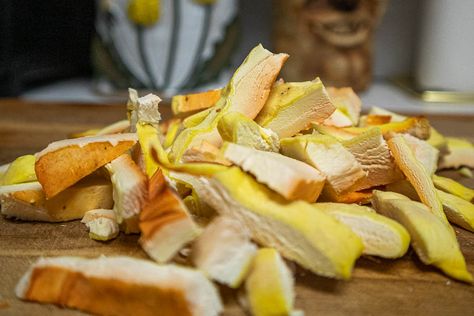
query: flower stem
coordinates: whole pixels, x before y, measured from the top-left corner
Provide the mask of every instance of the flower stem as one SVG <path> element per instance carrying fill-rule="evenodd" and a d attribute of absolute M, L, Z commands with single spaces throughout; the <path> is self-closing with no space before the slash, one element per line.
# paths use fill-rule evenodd
<path fill-rule="evenodd" d="M 180 0 L 172 0 L 173 8 L 173 21 L 172 28 L 171 41 L 168 52 L 168 56 L 165 70 L 164 81 L 163 83 L 164 87 L 169 87 L 172 71 L 174 68 L 176 50 L 179 38 L 179 33 L 181 16 L 180 7 Z"/>
<path fill-rule="evenodd" d="M 157 88 L 157 83 L 152 70 L 149 63 L 147 56 L 146 57 L 144 34 L 144 28 L 141 26 L 137 25 L 136 27 L 138 40 L 138 47 L 142 65 L 146 74 L 147 74 L 149 81 L 147 88 L 152 89 L 153 89 Z"/>
<path fill-rule="evenodd" d="M 187 78 L 181 88 L 191 88 L 195 85 L 198 78 L 198 74 L 196 74 L 197 69 L 199 65 L 200 59 L 201 61 L 202 52 L 205 46 L 205 44 L 208 38 L 211 21 L 212 5 L 206 4 L 204 7 L 204 21 L 201 32 L 197 48 L 195 52 L 191 70 Z"/>

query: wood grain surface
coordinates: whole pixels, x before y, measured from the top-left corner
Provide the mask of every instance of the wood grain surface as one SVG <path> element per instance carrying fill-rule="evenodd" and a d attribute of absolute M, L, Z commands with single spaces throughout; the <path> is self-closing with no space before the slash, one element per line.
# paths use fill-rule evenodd
<path fill-rule="evenodd" d="M 407 255 L 398 260 L 386 260 L 369 257 L 359 258 L 351 281 L 337 281 L 316 276 L 289 263 L 296 274 L 296 307 L 305 311 L 306 315 L 471 315 L 474 310 L 474 287 L 451 280 L 432 268 L 422 264 L 410 250 Z M 92 257 L 102 255 L 125 255 L 140 258 L 147 258 L 137 243 L 138 236 L 121 234 L 117 239 L 105 243 L 89 240 L 86 228 L 78 221 L 56 224 L 14 221 L 0 218 L 0 315 L 83 315 L 83 313 L 50 305 L 23 302 L 15 298 L 14 287 L 29 265 L 41 256 L 70 255 Z M 125 105 L 53 104 L 24 102 L 20 100 L 0 100 L 0 165 L 8 162 L 20 155 L 37 152 L 53 141 L 66 138 L 69 134 L 104 125 L 125 118 Z M 474 141 L 473 117 L 465 116 L 429 116 L 433 125 L 446 135 L 466 137 Z M 470 272 L 474 274 L 474 235 L 456 226 L 456 232 Z M 221 288 L 226 307 L 224 315 L 244 315 L 238 303 L 241 293 Z M 471 179 L 462 179 L 452 171 L 449 175 L 472 187 L 474 183 Z M 166 118 L 171 111 L 164 105 L 161 110 Z"/>

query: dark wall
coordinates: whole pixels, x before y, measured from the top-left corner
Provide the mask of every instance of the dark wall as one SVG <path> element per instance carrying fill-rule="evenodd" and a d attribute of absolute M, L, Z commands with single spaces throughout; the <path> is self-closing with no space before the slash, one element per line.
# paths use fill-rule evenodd
<path fill-rule="evenodd" d="M 29 87 L 43 84 L 54 79 L 91 74 L 90 57 L 90 42 L 94 27 L 94 0 L 0 0 L 0 96 L 15 96 Z"/>

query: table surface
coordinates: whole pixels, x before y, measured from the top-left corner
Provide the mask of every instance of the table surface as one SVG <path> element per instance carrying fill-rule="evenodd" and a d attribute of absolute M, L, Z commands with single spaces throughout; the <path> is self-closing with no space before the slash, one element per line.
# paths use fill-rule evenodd
<path fill-rule="evenodd" d="M 307 315 L 417 315 L 421 314 L 438 315 L 453 315 L 470 314 L 474 309 L 474 287 L 451 280 L 432 268 L 422 264 L 410 250 L 403 258 L 396 260 L 387 260 L 371 257 L 363 257 L 358 260 L 351 281 L 338 281 L 315 276 L 296 267 L 296 307 L 305 311 Z M 73 255 L 91 257 L 101 255 L 124 255 L 141 258 L 147 258 L 137 243 L 138 236 L 121 234 L 117 239 L 105 243 L 89 240 L 86 228 L 78 221 L 57 224 L 13 221 L 0 218 L 0 315 L 80 315 L 84 313 L 49 305 L 22 302 L 15 298 L 14 288 L 20 277 L 39 256 Z M 64 139 L 71 133 L 101 126 L 125 118 L 125 105 L 103 105 L 63 103 L 48 104 L 5 99 L 0 101 L 0 165 L 8 162 L 20 155 L 37 152 L 54 140 Z M 430 116 L 431 123 L 442 133 L 452 136 L 462 136 L 474 141 L 473 116 Z M 455 227 L 460 245 L 465 256 L 470 272 L 474 274 L 474 235 L 460 228 Z M 221 287 L 226 308 L 224 315 L 243 315 L 238 303 L 240 294 Z M 161 109 L 164 117 L 169 117 L 169 108 L 165 106 Z M 461 179 L 466 184 L 474 188 L 473 179 Z M 456 173 L 450 172 L 450 176 L 460 179 Z"/>

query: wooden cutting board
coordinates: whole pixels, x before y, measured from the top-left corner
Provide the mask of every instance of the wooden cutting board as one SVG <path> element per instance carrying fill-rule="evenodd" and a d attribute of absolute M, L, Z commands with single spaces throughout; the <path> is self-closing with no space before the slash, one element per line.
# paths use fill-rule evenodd
<path fill-rule="evenodd" d="M 351 281 L 338 281 L 316 276 L 289 263 L 296 273 L 296 307 L 305 311 L 307 315 L 468 315 L 474 312 L 474 287 L 451 280 L 432 268 L 422 264 L 411 250 L 407 255 L 397 261 L 370 257 L 359 258 Z M 70 255 L 92 257 L 102 255 L 125 255 L 140 258 L 147 258 L 137 243 L 138 236 L 121 234 L 116 240 L 105 243 L 89 240 L 86 228 L 78 221 L 57 224 L 20 222 L 0 218 L 0 315 L 80 315 L 84 313 L 49 305 L 23 302 L 15 298 L 14 287 L 29 265 L 41 256 Z M 101 126 L 125 118 L 125 105 L 55 104 L 33 103 L 17 100 L 1 100 L 0 105 L 0 165 L 8 162 L 20 155 L 39 151 L 52 141 L 65 138 L 71 133 Z M 436 116 L 430 118 L 433 125 L 446 135 L 461 136 L 474 140 L 473 117 Z M 470 271 L 474 274 L 474 234 L 455 226 L 456 233 Z M 238 303 L 241 293 L 221 288 L 226 307 L 224 315 L 244 315 Z M 457 173 L 450 171 L 449 175 L 472 187 L 474 183 L 472 179 L 461 179 Z M 168 107 L 161 107 L 165 117 L 170 115 Z"/>

